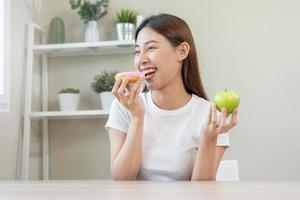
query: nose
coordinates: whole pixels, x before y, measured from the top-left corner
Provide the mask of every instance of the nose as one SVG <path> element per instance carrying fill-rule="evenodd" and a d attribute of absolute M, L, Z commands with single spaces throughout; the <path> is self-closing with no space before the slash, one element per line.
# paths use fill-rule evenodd
<path fill-rule="evenodd" d="M 135 61 L 137 66 L 142 66 L 146 65 L 149 61 L 149 59 L 146 53 L 142 51 L 137 55 L 136 54 Z"/>

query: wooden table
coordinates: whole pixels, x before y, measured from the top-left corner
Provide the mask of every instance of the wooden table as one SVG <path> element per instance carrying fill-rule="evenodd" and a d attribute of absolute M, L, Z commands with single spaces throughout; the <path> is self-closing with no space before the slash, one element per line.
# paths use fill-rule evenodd
<path fill-rule="evenodd" d="M 9 182 L 4 181 L 0 182 L 0 199 L 11 200 L 72 200 L 87 200 L 91 199 L 104 200 L 155 200 L 159 199 L 174 200 L 193 200 L 195 199 L 200 200 L 204 199 L 213 200 L 289 200 L 293 200 L 300 199 L 300 181 L 254 181 L 248 182 L 244 181 L 236 182 L 159 182 L 141 181 L 123 182 L 107 180 L 100 180 L 98 181 L 49 181 Z"/>

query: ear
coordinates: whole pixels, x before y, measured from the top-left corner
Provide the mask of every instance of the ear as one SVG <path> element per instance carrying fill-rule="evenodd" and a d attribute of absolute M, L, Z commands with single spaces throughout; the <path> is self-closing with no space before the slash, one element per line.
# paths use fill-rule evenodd
<path fill-rule="evenodd" d="M 190 48 L 190 45 L 186 42 L 182 42 L 181 44 L 176 47 L 178 61 L 182 61 L 183 60 L 188 56 Z"/>

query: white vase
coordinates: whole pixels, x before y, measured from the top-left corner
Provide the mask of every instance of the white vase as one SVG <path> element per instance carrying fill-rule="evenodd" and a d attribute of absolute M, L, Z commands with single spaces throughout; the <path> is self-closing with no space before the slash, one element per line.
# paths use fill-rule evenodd
<path fill-rule="evenodd" d="M 73 111 L 78 110 L 79 102 L 79 94 L 71 93 L 60 93 L 58 96 L 59 100 L 59 104 L 61 112 L 62 111 Z"/>
<path fill-rule="evenodd" d="M 111 104 L 114 99 L 114 96 L 111 91 L 107 91 L 99 93 L 99 96 L 103 111 L 104 110 L 110 110 Z"/>
<path fill-rule="evenodd" d="M 99 40 L 99 33 L 97 25 L 97 21 L 90 21 L 86 24 L 85 37 L 85 42 L 98 42 Z"/>

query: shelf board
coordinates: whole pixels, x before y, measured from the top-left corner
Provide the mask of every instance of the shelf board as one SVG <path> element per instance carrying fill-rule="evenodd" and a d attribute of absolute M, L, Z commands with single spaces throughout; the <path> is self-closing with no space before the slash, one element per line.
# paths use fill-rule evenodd
<path fill-rule="evenodd" d="M 98 42 L 94 42 L 76 43 L 51 44 L 47 44 L 35 45 L 33 46 L 33 50 L 35 54 L 46 54 L 50 57 L 76 56 L 92 55 L 96 55 L 119 54 L 125 54 L 134 53 L 134 46 L 135 42 L 133 41 L 102 41 Z"/>
<path fill-rule="evenodd" d="M 109 110 L 80 110 L 76 111 L 53 111 L 35 112 L 31 112 L 30 115 L 31 118 L 40 119 L 40 118 L 57 119 L 63 119 L 90 118 L 108 118 L 109 112 Z"/>

